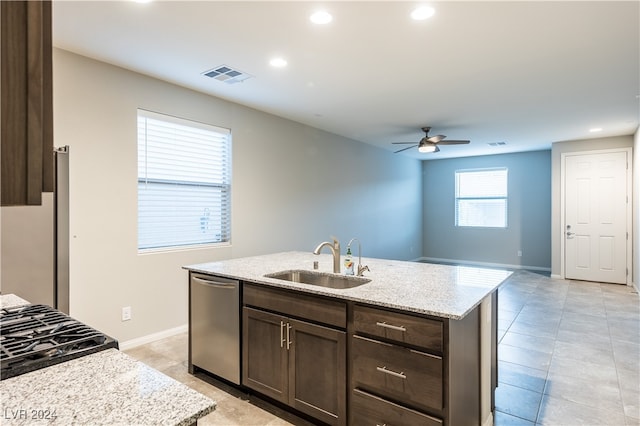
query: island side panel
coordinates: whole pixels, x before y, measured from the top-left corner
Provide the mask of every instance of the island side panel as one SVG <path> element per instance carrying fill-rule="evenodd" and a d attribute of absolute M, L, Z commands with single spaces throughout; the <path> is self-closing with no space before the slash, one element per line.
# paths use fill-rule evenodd
<path fill-rule="evenodd" d="M 449 383 L 448 395 L 447 424 L 453 426 L 480 425 L 480 400 L 481 396 L 480 387 L 480 308 L 476 307 L 466 316 L 460 320 L 448 320 L 448 366 Z"/>

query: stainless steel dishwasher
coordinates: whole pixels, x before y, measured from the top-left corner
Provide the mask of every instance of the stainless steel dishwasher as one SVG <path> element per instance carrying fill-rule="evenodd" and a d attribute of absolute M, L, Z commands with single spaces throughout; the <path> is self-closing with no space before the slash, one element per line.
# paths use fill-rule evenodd
<path fill-rule="evenodd" d="M 193 373 L 195 367 L 207 371 L 236 384 L 240 384 L 240 281 L 207 275 L 191 273 L 190 280 L 190 328 L 189 332 L 190 348 L 190 360 L 189 371 Z"/>

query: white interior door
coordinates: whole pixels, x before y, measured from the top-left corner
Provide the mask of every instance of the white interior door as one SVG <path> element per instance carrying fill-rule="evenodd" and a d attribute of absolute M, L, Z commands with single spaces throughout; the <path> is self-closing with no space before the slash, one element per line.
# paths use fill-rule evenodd
<path fill-rule="evenodd" d="M 628 196 L 627 151 L 616 152 L 570 155 L 565 156 L 565 275 L 566 279 L 572 279 L 625 284 L 627 280 Z"/>

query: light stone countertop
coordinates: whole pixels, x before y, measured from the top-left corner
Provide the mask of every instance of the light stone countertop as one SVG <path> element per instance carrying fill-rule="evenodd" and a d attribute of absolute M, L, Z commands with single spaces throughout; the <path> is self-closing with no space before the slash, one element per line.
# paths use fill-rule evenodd
<path fill-rule="evenodd" d="M 0 425 L 115 425 L 190 425 L 200 418 L 214 411 L 217 405 L 214 401 L 183 384 L 116 349 L 109 349 L 0 381 Z M 3 308 L 16 307 L 29 303 L 14 295 L 0 295 L 0 302 Z"/>
<path fill-rule="evenodd" d="M 463 318 L 487 296 L 497 289 L 513 272 L 507 270 L 462 266 L 457 266 L 368 258 L 362 258 L 362 265 L 368 265 L 370 269 L 363 274 L 372 281 L 350 289 L 336 289 L 269 278 L 265 274 L 291 270 L 313 270 L 313 261 L 319 261 L 318 272 L 332 273 L 333 257 L 329 254 L 314 255 L 310 252 L 285 252 L 274 254 L 242 258 L 184 266 L 187 270 L 235 279 L 251 281 L 269 286 L 295 290 L 351 301 L 458 320 Z M 355 267 L 357 271 L 358 257 L 354 255 Z"/>
<path fill-rule="evenodd" d="M 0 296 L 0 309 L 9 308 L 26 305 L 31 304 L 27 301 L 13 294 L 4 294 Z"/>
<path fill-rule="evenodd" d="M 169 377 L 115 349 L 109 349 L 1 381 L 0 385 L 1 405 L 0 420 L 2 425 L 188 425 L 215 410 L 214 401 Z"/>

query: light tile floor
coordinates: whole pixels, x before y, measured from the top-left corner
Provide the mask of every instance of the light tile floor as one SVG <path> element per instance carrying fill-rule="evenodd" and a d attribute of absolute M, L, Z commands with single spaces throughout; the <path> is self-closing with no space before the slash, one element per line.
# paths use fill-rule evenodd
<path fill-rule="evenodd" d="M 577 281 L 557 280 L 530 272 L 517 271 L 499 291 L 499 361 L 495 421 L 495 425 L 566 425 L 620 426 L 640 424 L 640 307 L 637 293 L 628 286 Z"/>
<path fill-rule="evenodd" d="M 217 402 L 216 410 L 198 421 L 199 426 L 221 425 L 228 426 L 269 426 L 302 425 L 307 423 L 300 419 L 241 392 L 221 382 L 200 373 L 194 376 L 188 373 L 188 335 L 184 333 L 124 351 L 129 355 L 141 361 L 201 393 Z"/>
<path fill-rule="evenodd" d="M 640 306 L 638 294 L 627 286 L 551 279 L 543 275 L 518 270 L 499 290 L 499 386 L 496 393 L 495 425 L 556 425 L 569 426 L 578 425 L 611 426 L 640 425 Z M 199 421 L 199 425 L 275 426 L 308 424 L 302 420 L 205 376 L 193 376 L 187 373 L 187 337 L 185 333 L 131 349 L 127 353 L 217 401 L 217 410 Z"/>

